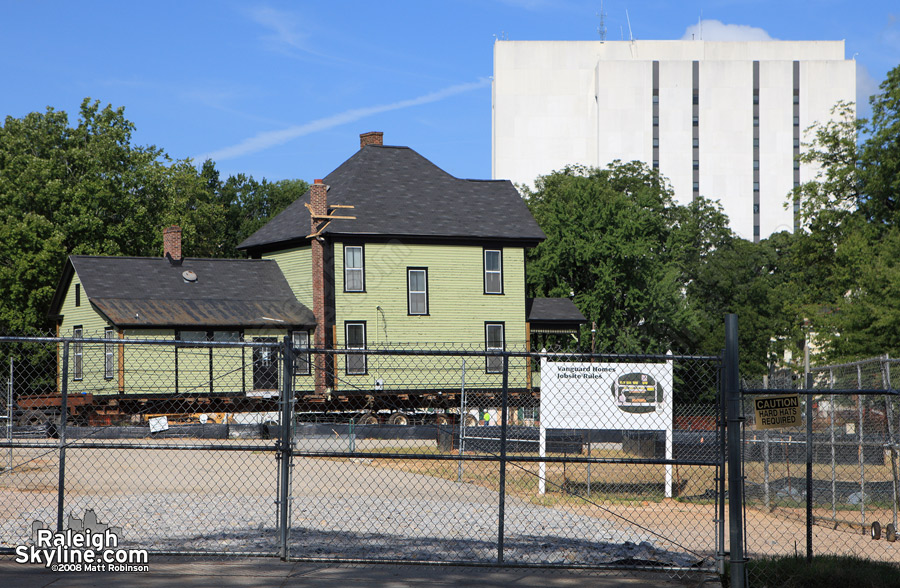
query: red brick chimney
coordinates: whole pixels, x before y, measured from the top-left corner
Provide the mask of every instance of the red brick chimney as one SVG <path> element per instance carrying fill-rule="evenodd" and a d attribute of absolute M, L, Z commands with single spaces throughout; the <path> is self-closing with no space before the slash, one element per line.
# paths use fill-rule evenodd
<path fill-rule="evenodd" d="M 316 320 L 315 339 L 315 346 L 320 349 L 325 349 L 328 344 L 328 338 L 326 318 L 324 245 L 320 237 L 314 237 L 311 242 L 313 301 L 313 312 Z M 316 233 L 325 221 L 311 217 L 313 215 L 327 215 L 327 188 L 322 179 L 316 179 L 310 189 L 311 233 Z M 326 356 L 320 353 L 314 355 L 314 377 L 316 393 L 324 395 L 326 386 Z"/>
<path fill-rule="evenodd" d="M 369 132 L 360 134 L 360 150 L 369 145 L 376 145 L 380 146 L 383 145 L 383 132 Z"/>
<path fill-rule="evenodd" d="M 178 263 L 182 261 L 182 229 L 178 226 L 173 225 L 164 229 L 163 234 L 164 257 L 168 258 L 172 263 Z"/>

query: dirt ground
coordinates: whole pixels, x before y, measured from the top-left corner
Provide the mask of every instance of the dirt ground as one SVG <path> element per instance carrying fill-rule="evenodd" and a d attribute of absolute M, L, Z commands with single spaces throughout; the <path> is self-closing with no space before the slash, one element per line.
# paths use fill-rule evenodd
<path fill-rule="evenodd" d="M 277 463 L 269 442 L 239 442 L 251 451 L 227 452 L 150 449 L 71 449 L 66 456 L 66 495 L 71 496 L 101 496 L 124 493 L 186 493 L 211 496 L 227 492 L 249 497 L 269 496 L 276 491 Z M 700 504 L 672 499 L 633 502 L 566 500 L 553 504 L 527 497 L 520 492 L 518 498 L 603 519 L 655 535 L 658 546 L 712 556 L 716 543 L 716 510 L 713 503 Z M 382 464 L 367 461 L 294 459 L 303 475 L 295 478 L 295 494 L 314 494 L 318 488 L 344 486 L 363 488 L 387 497 L 391 492 L 408 493 L 423 488 L 421 475 L 455 479 L 457 464 L 453 462 L 410 461 L 406 464 L 414 470 L 403 473 Z M 15 470 L 0 472 L 0 523 L 19 519 L 24 512 L 56 513 L 57 455 L 41 449 L 17 449 Z M 750 508 L 745 511 L 746 537 L 745 551 L 748 556 L 804 554 L 806 550 L 805 510 L 779 509 L 770 513 Z M 872 541 L 867 527 L 822 522 L 813 526 L 814 554 L 851 554 L 879 561 L 900 562 L 900 542 Z M 492 491 L 483 484 L 471 484 L 479 470 L 469 466 L 459 496 L 481 494 Z M 884 528 L 893 518 L 889 510 L 866 512 L 867 525 L 878 520 Z M 11 544 L 8 537 L 0 537 L 0 546 Z M 725 546 L 728 550 L 728 530 L 725 526 Z M 429 463 L 440 469 L 428 470 Z M 316 476 L 316 470 L 329 474 Z M 327 461 L 328 467 L 316 468 Z"/>

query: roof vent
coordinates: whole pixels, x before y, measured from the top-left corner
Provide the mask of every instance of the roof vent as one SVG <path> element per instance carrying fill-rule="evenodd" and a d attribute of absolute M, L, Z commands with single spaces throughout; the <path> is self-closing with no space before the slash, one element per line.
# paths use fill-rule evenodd
<path fill-rule="evenodd" d="M 186 270 L 181 273 L 185 283 L 192 283 L 197 282 L 198 278 L 197 274 L 190 270 Z"/>

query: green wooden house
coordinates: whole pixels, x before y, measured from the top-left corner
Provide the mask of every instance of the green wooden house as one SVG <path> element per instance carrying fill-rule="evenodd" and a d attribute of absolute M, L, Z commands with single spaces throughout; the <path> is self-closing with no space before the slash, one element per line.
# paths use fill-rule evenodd
<path fill-rule="evenodd" d="M 453 177 L 410 148 L 383 145 L 381 132 L 361 134 L 359 151 L 321 180 L 316 180 L 310 191 L 238 246 L 253 258 L 276 261 L 300 302 L 313 309 L 317 321 L 315 346 L 340 349 L 445 348 L 527 351 L 532 332 L 574 332 L 585 319 L 568 298 L 535 302 L 525 298 L 525 252 L 546 238 L 513 185 L 507 180 L 470 180 Z M 432 371 L 422 359 L 414 370 L 397 370 L 398 359 L 371 355 L 337 356 L 333 365 L 320 365 L 322 373 L 334 375 L 330 381 L 318 381 L 318 387 L 423 389 L 445 380 L 446 360 L 434 358 Z M 487 357 L 469 362 L 467 379 L 476 386 L 499 387 L 502 357 Z M 510 386 L 528 388 L 530 375 L 525 368 L 510 374 Z"/>
<path fill-rule="evenodd" d="M 155 396 L 260 395 L 276 393 L 280 376 L 277 365 L 266 349 L 216 348 L 191 347 L 188 342 L 205 341 L 222 343 L 244 341 L 278 342 L 291 332 L 305 346 L 315 321 L 311 311 L 297 300 L 276 263 L 262 260 L 181 258 L 180 228 L 171 226 L 165 233 L 166 257 L 153 258 L 70 255 L 49 310 L 60 336 L 101 339 L 110 343 L 74 343 L 70 345 L 68 390 L 72 393 Z M 117 344 L 126 339 L 179 341 L 185 344 L 164 346 Z M 298 369 L 298 385 L 305 378 Z"/>
<path fill-rule="evenodd" d="M 339 394 L 428 392 L 458 390 L 463 368 L 468 388 L 498 390 L 502 383 L 502 357 L 480 355 L 468 358 L 383 356 L 370 352 L 379 349 L 529 350 L 536 333 L 574 333 L 585 320 L 569 299 L 526 299 L 525 276 L 526 250 L 546 238 L 510 181 L 470 180 L 452 177 L 410 148 L 383 146 L 381 132 L 361 135 L 360 150 L 239 246 L 251 259 L 194 259 L 181 257 L 181 231 L 175 226 L 165 230 L 163 258 L 72 256 L 68 260 L 50 309 L 60 335 L 103 337 L 103 343 L 71 346 L 69 390 L 106 396 L 270 397 L 281 384 L 279 362 L 263 349 L 199 348 L 187 342 L 278 341 L 289 335 L 296 349 L 314 347 L 338 351 L 334 354 L 296 353 L 293 389 L 326 404 Z M 528 362 L 520 358 L 508 376 L 511 389 L 531 391 L 536 386 Z M 185 343 L 155 347 L 121 344 L 121 339 L 161 339 Z"/>

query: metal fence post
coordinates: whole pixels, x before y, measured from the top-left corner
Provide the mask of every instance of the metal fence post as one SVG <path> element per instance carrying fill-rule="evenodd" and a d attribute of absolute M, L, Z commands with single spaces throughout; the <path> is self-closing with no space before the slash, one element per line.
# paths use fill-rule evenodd
<path fill-rule="evenodd" d="M 61 381 L 61 401 L 60 422 L 58 431 L 59 439 L 59 466 L 58 489 L 57 520 L 57 532 L 63 532 L 65 481 L 66 433 L 68 383 L 69 341 L 65 341 L 63 345 L 63 363 Z"/>
<path fill-rule="evenodd" d="M 896 531 L 898 525 L 898 479 L 897 456 L 897 443 L 893 419 L 893 401 L 890 395 L 886 393 L 885 397 L 886 411 L 886 417 L 891 460 L 892 478 L 892 522 Z M 881 362 L 882 370 L 882 381 L 883 387 L 887 390 L 891 388 L 889 355 L 886 353 Z"/>
<path fill-rule="evenodd" d="M 716 503 L 717 515 L 718 551 L 717 555 L 720 574 L 725 575 L 725 551 L 726 491 L 727 465 L 726 463 L 727 449 L 726 439 L 727 435 L 727 407 L 725 391 L 724 354 L 724 349 L 722 353 L 723 362 L 719 372 L 719 388 L 717 398 L 718 403 L 717 432 L 719 447 L 719 457 L 717 465 L 717 499 Z"/>
<path fill-rule="evenodd" d="M 865 458 L 864 431 L 863 427 L 864 425 L 864 400 L 863 396 L 858 394 L 857 401 L 859 420 L 859 425 L 857 433 L 858 443 L 858 455 L 860 474 L 860 503 L 861 523 L 864 527 L 866 522 L 865 515 L 866 492 L 865 487 L 865 469 L 864 462 Z M 861 365 L 857 364 L 857 391 L 863 388 L 862 384 Z"/>
<path fill-rule="evenodd" d="M 462 361 L 460 406 L 459 443 L 458 441 L 460 459 L 458 465 L 458 471 L 457 482 L 463 482 L 463 463 L 465 442 L 467 413 L 465 375 L 466 362 L 464 357 Z M 451 452 L 452 450 L 452 438 L 451 440 Z"/>
<path fill-rule="evenodd" d="M 507 424 L 508 410 L 508 368 L 509 356 L 504 354 L 503 359 L 502 394 L 501 425 L 500 440 L 500 460 L 499 511 L 498 540 L 498 563 L 503 564 L 504 548 L 505 495 L 506 475 Z"/>
<path fill-rule="evenodd" d="M 293 445 L 292 432 L 293 417 L 292 410 L 293 398 L 292 383 L 293 379 L 292 356 L 293 352 L 290 336 L 285 336 L 283 346 L 283 377 L 281 395 L 282 410 L 281 423 L 280 456 L 281 460 L 279 489 L 280 489 L 279 503 L 280 551 L 282 560 L 287 560 L 289 556 L 289 548 L 288 544 L 290 519 L 290 483 L 292 464 L 292 449 Z"/>
<path fill-rule="evenodd" d="M 806 558 L 808 563 L 812 563 L 813 553 L 813 535 L 812 530 L 813 516 L 812 512 L 813 498 L 813 422 L 812 424 L 813 415 L 812 406 L 813 396 L 811 392 L 813 380 L 812 375 L 809 371 L 807 359 L 805 385 L 807 390 L 806 397 L 806 434 L 807 436 L 806 451 Z"/>
<path fill-rule="evenodd" d="M 742 495 L 741 416 L 741 393 L 739 383 L 738 320 L 737 314 L 727 314 L 725 322 L 725 389 L 727 401 L 728 497 L 729 505 L 730 571 L 731 588 L 745 588 L 746 570 L 743 547 Z"/>

